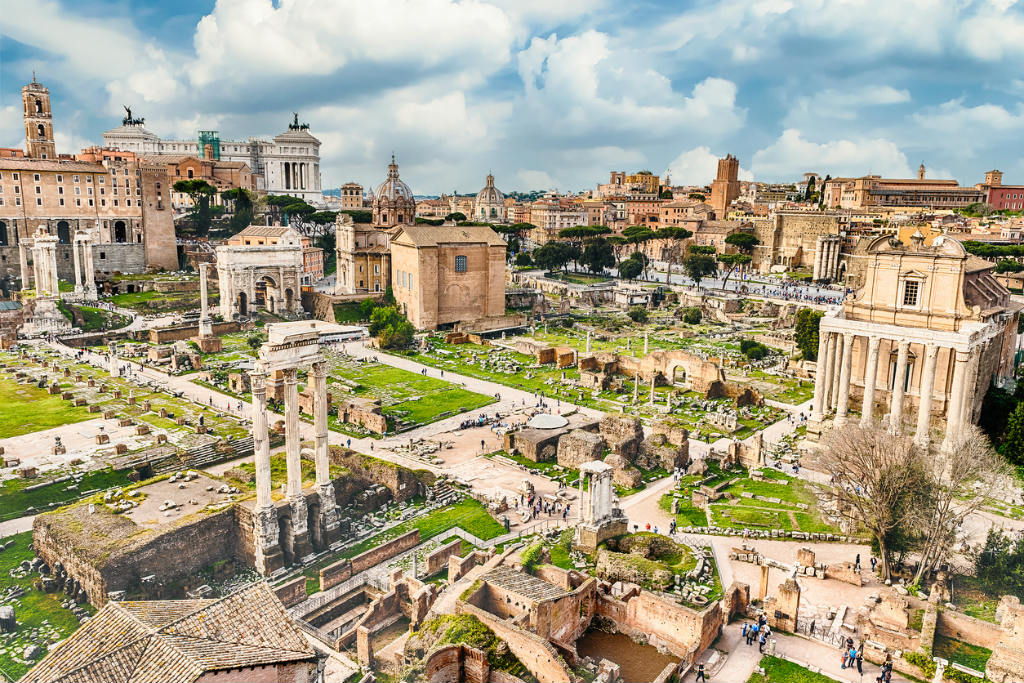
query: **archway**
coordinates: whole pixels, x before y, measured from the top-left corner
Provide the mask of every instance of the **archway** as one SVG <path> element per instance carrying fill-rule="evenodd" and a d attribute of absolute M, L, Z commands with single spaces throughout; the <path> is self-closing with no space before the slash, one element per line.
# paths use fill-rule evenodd
<path fill-rule="evenodd" d="M 291 288 L 287 288 L 284 293 L 285 303 L 285 308 L 287 311 L 291 311 L 293 307 L 293 292 Z"/>
<path fill-rule="evenodd" d="M 6 222 L 0 221 L 0 246 L 8 246 L 8 238 L 7 227 Z"/>
<path fill-rule="evenodd" d="M 264 308 L 272 313 L 277 312 L 281 298 L 281 293 L 279 287 L 271 276 L 263 275 L 255 282 L 253 295 L 254 295 L 253 305 Z"/>
<path fill-rule="evenodd" d="M 69 223 L 66 221 L 59 221 L 57 224 L 57 235 L 60 244 L 68 244 L 71 242 L 70 229 Z"/>
<path fill-rule="evenodd" d="M 684 384 L 687 380 L 687 375 L 685 366 L 678 364 L 669 368 L 667 374 L 673 385 L 677 385 Z"/>
<path fill-rule="evenodd" d="M 248 315 L 247 302 L 247 294 L 244 292 L 239 292 L 238 296 L 237 305 L 239 315 L 244 316 Z"/>
<path fill-rule="evenodd" d="M 125 243 L 127 240 L 127 228 L 124 221 L 119 220 L 114 223 L 114 241 L 117 243 Z"/>

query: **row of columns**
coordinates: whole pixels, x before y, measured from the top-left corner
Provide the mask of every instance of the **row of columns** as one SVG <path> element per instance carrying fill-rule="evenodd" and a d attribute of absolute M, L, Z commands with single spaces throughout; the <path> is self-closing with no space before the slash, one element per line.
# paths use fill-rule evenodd
<path fill-rule="evenodd" d="M 98 299 L 95 281 L 92 242 L 91 236 L 86 231 L 77 231 L 72 242 L 73 258 L 75 274 L 75 293 L 87 300 L 94 300 Z"/>
<path fill-rule="evenodd" d="M 270 456 L 266 400 L 267 369 L 259 361 L 250 373 L 252 400 L 252 429 L 254 444 L 256 490 L 256 504 L 254 524 L 257 569 L 266 575 L 283 566 L 277 511 L 272 499 Z M 301 425 L 299 416 L 297 367 L 284 369 L 285 436 L 286 472 L 285 497 L 290 510 L 290 524 L 283 543 L 296 561 L 312 554 L 306 499 L 302 492 L 301 461 Z M 316 491 L 319 498 L 319 542 L 325 546 L 338 536 L 339 522 L 335 494 L 329 471 L 327 384 L 327 365 L 323 360 L 312 363 L 309 375 L 314 398 L 314 457 L 316 476 Z"/>
<path fill-rule="evenodd" d="M 834 425 L 841 427 L 848 422 L 854 339 L 857 335 L 851 332 L 822 331 L 819 336 L 818 367 L 812 408 L 811 421 L 820 422 L 830 411 L 835 411 Z M 979 346 L 972 352 L 953 350 L 954 360 L 947 416 L 946 434 L 942 446 L 947 451 L 955 446 L 965 426 L 973 421 L 974 393 L 984 346 Z M 939 345 L 926 343 L 914 440 L 922 448 L 930 444 L 931 416 Z M 896 369 L 886 423 L 893 434 L 900 433 L 903 427 L 910 341 L 901 338 L 897 343 Z M 869 427 L 873 421 L 881 337 L 869 335 L 864 377 L 860 425 Z"/>
<path fill-rule="evenodd" d="M 610 515 L 615 503 L 612 484 L 612 469 L 603 463 L 597 461 L 590 463 L 585 463 L 580 469 L 579 492 L 580 505 L 578 509 L 578 521 L 590 525 L 598 524 Z M 588 481 L 586 495 L 584 490 L 585 484 Z"/>
<path fill-rule="evenodd" d="M 310 179 L 310 164 L 306 162 L 284 162 L 283 166 L 284 174 L 283 172 L 285 189 L 291 189 L 304 190 L 309 189 Z"/>
<path fill-rule="evenodd" d="M 841 249 L 841 238 L 837 235 L 819 235 L 817 239 L 813 271 L 813 280 L 838 280 L 839 268 L 839 260 Z"/>
<path fill-rule="evenodd" d="M 33 248 L 33 267 L 37 298 L 48 297 L 59 297 L 59 284 L 57 271 L 56 252 L 57 238 L 44 233 L 37 233 Z"/>

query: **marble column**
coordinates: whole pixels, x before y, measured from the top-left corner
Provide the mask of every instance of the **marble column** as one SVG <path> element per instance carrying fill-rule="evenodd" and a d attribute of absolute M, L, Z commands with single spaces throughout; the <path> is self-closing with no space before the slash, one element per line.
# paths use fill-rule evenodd
<path fill-rule="evenodd" d="M 984 352 L 985 345 L 980 345 L 970 351 L 970 358 L 968 365 L 964 390 L 964 396 L 960 419 L 961 431 L 969 425 L 973 423 L 973 417 L 977 383 L 980 367 L 980 360 Z"/>
<path fill-rule="evenodd" d="M 845 339 L 842 334 L 836 333 L 836 351 L 833 360 L 833 365 L 832 376 L 833 382 L 829 401 L 830 410 L 836 410 L 838 406 L 843 352 Z"/>
<path fill-rule="evenodd" d="M 301 426 L 298 401 L 298 385 L 297 369 L 293 367 L 284 370 L 285 398 L 286 481 L 286 496 L 290 509 L 289 531 L 285 539 L 285 548 L 289 553 L 292 562 L 297 562 L 310 555 L 312 551 L 308 530 L 308 514 L 306 500 L 302 492 L 301 457 Z"/>
<path fill-rule="evenodd" d="M 80 253 L 81 249 L 81 241 L 77 235 L 72 239 L 73 262 L 75 277 L 75 294 L 79 295 L 83 295 L 83 281 L 81 269 L 82 266 Z"/>
<path fill-rule="evenodd" d="M 327 379 L 327 364 L 323 361 L 312 363 L 310 374 L 314 399 L 314 418 L 316 486 L 320 504 L 319 520 L 320 528 L 320 541 L 324 547 L 337 541 L 340 534 L 335 490 L 331 479 L 329 467 L 328 423 Z"/>
<path fill-rule="evenodd" d="M 920 388 L 918 416 L 914 441 L 919 446 L 925 448 L 929 445 L 930 437 L 930 423 L 938 349 L 935 344 L 927 344 Z"/>
<path fill-rule="evenodd" d="M 585 352 L 589 354 L 591 351 L 591 331 L 587 329 L 586 339 L 586 343 Z"/>
<path fill-rule="evenodd" d="M 649 333 L 645 332 L 644 337 L 644 345 L 643 352 L 645 356 L 649 353 Z"/>
<path fill-rule="evenodd" d="M 109 373 L 111 377 L 117 377 L 119 374 L 119 364 L 117 356 L 117 346 L 115 342 L 110 342 L 108 346 L 109 358 Z"/>
<path fill-rule="evenodd" d="M 579 477 L 579 488 L 577 500 L 577 523 L 581 523 L 584 518 L 585 495 L 584 488 L 584 483 L 587 476 L 583 475 Z"/>
<path fill-rule="evenodd" d="M 32 279 L 29 269 L 28 262 L 28 250 L 23 240 L 19 240 L 19 261 L 21 280 L 21 289 L 24 290 L 28 289 Z"/>
<path fill-rule="evenodd" d="M 656 376 L 653 372 L 652 375 L 650 385 L 650 403 L 653 405 L 655 401 L 655 380 Z"/>
<path fill-rule="evenodd" d="M 907 363 L 909 348 L 909 342 L 905 340 L 900 340 L 898 346 L 896 365 L 889 417 L 889 431 L 895 435 L 902 431 L 903 411 L 907 370 Z"/>
<path fill-rule="evenodd" d="M 84 233 L 82 243 L 83 290 L 87 300 L 96 300 L 98 296 L 95 280 L 95 271 L 92 244 L 92 236 L 88 233 Z"/>
<path fill-rule="evenodd" d="M 42 296 L 42 289 L 44 285 L 42 280 L 43 272 L 41 249 L 33 247 L 33 282 L 37 297 Z"/>
<path fill-rule="evenodd" d="M 838 333 L 832 332 L 828 334 L 828 349 L 825 370 L 825 389 L 823 409 L 823 415 L 828 415 L 831 411 L 834 381 L 834 372 L 836 365 L 835 360 L 837 356 Z"/>
<path fill-rule="evenodd" d="M 261 363 L 257 363 L 254 369 L 249 373 L 252 399 L 251 414 L 256 486 L 256 504 L 253 512 L 255 563 L 257 571 L 264 575 L 268 575 L 283 567 L 283 560 L 279 539 L 280 534 L 276 509 L 272 499 L 270 454 L 268 432 L 266 401 L 266 371 Z"/>
<path fill-rule="evenodd" d="M 816 242 L 816 246 L 814 260 L 812 280 L 817 281 L 820 279 L 824 240 L 823 236 L 819 235 Z"/>
<path fill-rule="evenodd" d="M 955 351 L 954 356 L 954 362 L 949 401 L 947 408 L 946 433 L 942 446 L 943 452 L 950 453 L 958 443 L 962 427 L 963 407 L 966 389 L 966 378 L 970 356 L 968 352 Z"/>
<path fill-rule="evenodd" d="M 823 416 L 826 388 L 826 369 L 828 365 L 828 354 L 829 346 L 828 341 L 829 333 L 823 330 L 819 330 L 819 342 L 816 367 L 815 383 L 811 419 L 813 421 L 820 421 Z"/>
<path fill-rule="evenodd" d="M 201 305 L 199 324 L 199 337 L 209 337 L 213 336 L 212 325 L 209 315 L 208 308 L 208 263 L 199 263 L 200 275 L 200 283 Z"/>
<path fill-rule="evenodd" d="M 834 280 L 838 280 L 839 260 L 841 249 L 841 242 L 839 238 L 832 239 L 832 249 L 829 279 Z"/>
<path fill-rule="evenodd" d="M 873 336 L 869 338 L 867 362 L 864 379 L 864 386 L 860 425 L 864 428 L 869 427 L 873 422 L 875 389 L 876 385 L 880 341 L 879 337 Z"/>
<path fill-rule="evenodd" d="M 852 364 L 852 357 L 854 334 L 849 332 L 844 333 L 843 352 L 841 366 L 838 402 L 835 423 L 838 427 L 846 424 L 848 411 Z"/>

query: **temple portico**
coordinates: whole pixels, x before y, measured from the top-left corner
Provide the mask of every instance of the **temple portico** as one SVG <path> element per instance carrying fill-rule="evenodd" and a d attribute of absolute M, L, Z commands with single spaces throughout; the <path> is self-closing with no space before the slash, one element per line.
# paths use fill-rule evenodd
<path fill-rule="evenodd" d="M 56 251 L 59 240 L 57 236 L 49 235 L 44 226 L 40 226 L 34 238 L 32 249 L 35 293 L 34 305 L 31 320 L 22 327 L 23 331 L 28 334 L 40 334 L 67 331 L 71 325 L 56 306 L 60 298 Z"/>
<path fill-rule="evenodd" d="M 250 373 L 253 401 L 252 416 L 255 458 L 256 495 L 255 526 L 256 566 L 263 574 L 270 574 L 283 566 L 286 560 L 298 562 L 313 554 L 313 540 L 321 547 L 335 542 L 339 534 L 339 522 L 334 489 L 330 479 L 328 446 L 326 364 L 318 343 L 318 333 L 312 323 L 277 323 L 268 327 L 269 339 L 259 350 L 259 361 Z M 266 389 L 267 375 L 279 370 L 284 377 L 286 480 L 284 487 L 287 519 L 281 529 L 278 519 L 280 513 L 272 499 L 270 457 L 267 432 Z M 309 376 L 314 396 L 314 414 L 316 485 L 319 510 L 313 522 L 312 539 L 307 501 L 302 489 L 301 461 L 302 457 L 298 393 L 298 367 L 310 366 Z"/>
<path fill-rule="evenodd" d="M 606 539 L 626 533 L 628 529 L 628 519 L 619 507 L 619 502 L 614 493 L 613 484 L 613 467 L 601 461 L 591 461 L 583 464 L 580 468 L 579 501 L 575 539 L 575 545 L 586 552 L 594 552 L 598 545 Z"/>
<path fill-rule="evenodd" d="M 992 264 L 967 254 L 960 243 L 942 236 L 926 248 L 919 233 L 914 235 L 909 246 L 885 237 L 876 239 L 868 249 L 865 284 L 840 307 L 827 312 L 820 322 L 816 378 L 809 434 L 820 435 L 823 421 L 833 414 L 836 428 L 848 424 L 851 407 L 860 411 L 860 426 L 869 427 L 878 417 L 894 435 L 912 427 L 915 441 L 921 447 L 931 446 L 933 423 L 937 418 L 945 423 L 941 446 L 947 453 L 954 447 L 966 426 L 977 421 L 985 393 L 991 382 L 1000 383 L 1012 375 L 1019 307 L 1009 300 L 1009 294 L 991 275 Z"/>

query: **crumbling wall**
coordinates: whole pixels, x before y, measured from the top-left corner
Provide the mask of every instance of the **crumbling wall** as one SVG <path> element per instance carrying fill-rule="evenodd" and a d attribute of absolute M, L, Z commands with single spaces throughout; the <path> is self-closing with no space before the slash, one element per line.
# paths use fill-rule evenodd
<path fill-rule="evenodd" d="M 610 619 L 621 632 L 633 638 L 667 650 L 688 662 L 692 662 L 713 643 L 720 633 L 723 625 L 723 613 L 717 602 L 699 612 L 674 602 L 662 599 L 646 590 L 625 602 L 599 592 L 596 615 Z"/>
<path fill-rule="evenodd" d="M 623 456 L 632 463 L 636 456 L 644 437 L 642 423 L 638 418 L 620 413 L 618 414 L 607 414 L 600 421 L 600 433 L 604 438 L 608 446 L 613 452 Z"/>
<path fill-rule="evenodd" d="M 564 434 L 558 439 L 557 452 L 557 462 L 560 466 L 577 469 L 585 463 L 602 459 L 605 446 L 605 441 L 600 434 L 596 434 L 579 429 L 575 429 L 568 433 Z"/>
<path fill-rule="evenodd" d="M 473 605 L 460 601 L 457 606 L 458 613 L 473 615 L 493 631 L 498 637 L 506 642 L 512 652 L 529 671 L 542 683 L 565 683 L 573 678 L 564 661 L 550 643 L 539 636 L 517 627 Z"/>

